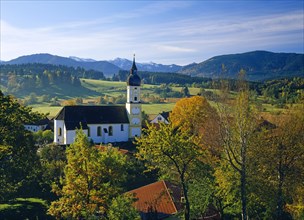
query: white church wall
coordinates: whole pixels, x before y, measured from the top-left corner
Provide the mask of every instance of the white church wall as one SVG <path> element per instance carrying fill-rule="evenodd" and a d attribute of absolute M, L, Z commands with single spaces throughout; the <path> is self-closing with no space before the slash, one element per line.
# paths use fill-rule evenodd
<path fill-rule="evenodd" d="M 128 135 L 129 125 L 127 124 L 89 124 L 90 131 L 90 135 L 89 138 L 93 140 L 94 143 L 100 143 L 105 142 L 103 143 L 116 142 L 121 142 L 128 141 Z M 100 136 L 97 135 L 97 130 L 100 125 L 101 129 L 102 132 Z M 110 126 L 112 126 L 112 135 L 110 135 L 109 130 Z M 123 126 L 123 130 L 121 130 L 122 127 L 120 126 Z M 105 131 L 106 128 L 107 134 Z"/>
<path fill-rule="evenodd" d="M 65 138 L 66 142 L 65 144 L 71 144 L 75 141 L 76 131 L 77 130 L 67 130 L 65 134 Z"/>
<path fill-rule="evenodd" d="M 62 120 L 54 120 L 54 142 L 58 144 L 64 144 L 64 136 L 65 130 L 64 121 Z M 60 136 L 59 131 L 61 128 L 61 134 Z"/>

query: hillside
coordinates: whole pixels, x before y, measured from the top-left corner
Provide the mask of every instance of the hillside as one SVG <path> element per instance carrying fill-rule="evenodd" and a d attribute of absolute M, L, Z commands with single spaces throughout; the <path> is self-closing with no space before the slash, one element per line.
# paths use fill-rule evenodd
<path fill-rule="evenodd" d="M 286 53 L 275 53 L 264 51 L 254 51 L 245 53 L 216 56 L 200 63 L 194 63 L 184 66 L 174 65 L 176 64 L 169 65 L 157 64 L 152 62 L 148 63 L 136 63 L 138 70 L 144 72 L 169 73 L 179 73 L 185 75 L 212 78 L 229 78 L 236 79 L 238 72 L 243 68 L 247 74 L 247 79 L 253 81 L 261 81 L 281 78 L 304 77 L 304 54 Z M 76 57 L 62 57 L 49 54 L 35 54 L 33 55 L 22 56 L 6 62 L 2 61 L 1 64 L 20 64 L 37 63 L 59 65 L 63 65 L 76 68 L 78 67 L 83 68 L 86 70 L 93 70 L 102 72 L 108 78 L 118 74 L 121 71 L 129 70 L 133 62 L 127 59 L 117 58 L 113 60 L 105 61 L 98 61 L 91 59 L 84 59 Z"/>
<path fill-rule="evenodd" d="M 47 54 L 36 54 L 32 55 L 22 56 L 12 60 L 2 63 L 3 64 L 17 64 L 38 63 L 45 64 L 62 65 L 76 68 L 79 67 L 83 68 L 86 70 L 94 70 L 98 71 L 103 72 L 105 76 L 109 77 L 118 72 L 120 68 L 106 61 L 81 61 L 83 60 L 78 61 L 73 58 L 69 58 Z"/>
<path fill-rule="evenodd" d="M 86 70 L 93 70 L 103 72 L 106 77 L 111 77 L 115 74 L 117 74 L 119 70 L 129 70 L 132 65 L 132 61 L 127 59 L 117 58 L 113 60 L 107 61 L 98 61 L 91 59 L 84 59 L 72 56 L 68 57 L 64 57 L 48 54 L 34 54 L 32 55 L 28 55 L 19 57 L 15 59 L 5 62 L 1 60 L 1 64 L 19 64 L 38 63 L 45 64 L 62 65 L 75 68 L 80 67 Z M 152 62 L 150 63 L 137 63 L 137 67 L 142 71 L 159 72 L 175 72 L 180 71 L 182 67 L 174 64 L 170 65 L 157 64 Z"/>
<path fill-rule="evenodd" d="M 286 53 L 275 53 L 264 51 L 255 51 L 246 53 L 216 56 L 205 61 L 197 64 L 192 64 L 184 67 L 179 72 L 187 75 L 196 76 L 216 78 L 222 77 L 225 78 L 236 78 L 238 72 L 243 68 L 246 72 L 248 80 L 256 81 L 260 81 L 279 78 L 301 76 L 299 77 L 304 77 L 304 54 Z"/>

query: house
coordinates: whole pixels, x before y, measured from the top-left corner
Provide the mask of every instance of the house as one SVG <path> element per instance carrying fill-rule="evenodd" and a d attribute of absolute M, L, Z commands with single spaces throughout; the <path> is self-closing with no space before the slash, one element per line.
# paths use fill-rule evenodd
<path fill-rule="evenodd" d="M 54 119 L 54 143 L 64 145 L 73 143 L 74 141 L 77 129 L 82 128 L 83 132 L 87 135 L 89 139 L 95 143 L 104 143 L 123 142 L 134 139 L 136 137 L 141 135 L 141 103 L 140 98 L 141 80 L 137 73 L 137 68 L 135 62 L 135 55 L 134 57 L 132 66 L 130 70 L 130 73 L 127 79 L 127 103 L 124 105 L 89 106 L 66 106 L 61 109 Z"/>
<path fill-rule="evenodd" d="M 183 212 L 184 200 L 181 187 L 178 186 L 167 181 L 162 180 L 145 186 L 126 192 L 126 194 L 130 194 L 134 196 L 136 200 L 133 205 L 140 214 L 142 220 L 159 219 L 177 220 L 181 219 L 175 214 Z M 211 204 L 210 204 L 205 211 L 202 216 L 196 219 L 220 220 L 220 214 L 218 210 Z"/>
<path fill-rule="evenodd" d="M 34 123 L 26 124 L 24 126 L 26 130 L 33 132 L 43 131 L 49 128 L 50 129 L 49 125 L 50 121 L 48 118 L 44 118 L 44 119 L 38 121 Z"/>
<path fill-rule="evenodd" d="M 143 220 L 154 219 L 165 219 L 171 217 L 176 214 L 182 209 L 182 205 L 181 201 L 182 197 L 180 188 L 166 181 L 162 180 L 127 192 L 127 194 L 133 194 L 137 200 L 135 201 L 134 206 L 140 213 L 140 215 Z"/>
<path fill-rule="evenodd" d="M 157 123 L 162 122 L 166 124 L 169 124 L 169 116 L 170 112 L 166 112 L 162 111 L 164 112 L 160 113 L 149 122 L 152 123 Z"/>

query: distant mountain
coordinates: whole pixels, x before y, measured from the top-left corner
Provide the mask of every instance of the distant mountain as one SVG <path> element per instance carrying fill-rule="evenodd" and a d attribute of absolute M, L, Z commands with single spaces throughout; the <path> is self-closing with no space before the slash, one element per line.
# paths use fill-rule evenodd
<path fill-rule="evenodd" d="M 247 79 L 253 81 L 261 81 L 263 80 L 297 76 L 304 77 L 304 54 L 288 53 L 275 53 L 264 51 L 255 51 L 245 53 L 216 56 L 200 63 L 193 63 L 186 66 L 157 64 L 152 62 L 150 63 L 136 63 L 139 71 L 156 72 L 182 73 L 187 75 L 211 78 L 237 78 L 238 72 L 243 68 L 246 72 Z M 106 77 L 111 77 L 119 72 L 119 70 L 130 70 L 132 64 L 131 60 L 120 58 L 108 61 L 98 61 L 91 59 L 86 59 L 75 57 L 64 57 L 47 54 L 35 54 L 20 57 L 6 62 L 2 61 L 1 64 L 16 64 L 37 63 L 58 65 L 62 65 L 76 68 L 81 67 L 88 71 L 90 69 L 103 72 Z"/>
<path fill-rule="evenodd" d="M 138 63 L 137 61 L 136 65 L 140 71 L 159 72 L 177 72 L 181 70 L 182 68 L 182 66 L 176 65 L 175 64 L 169 65 L 157 64 L 152 62 L 150 63 Z M 117 58 L 113 60 L 109 60 L 109 62 L 115 65 L 124 70 L 130 70 L 130 68 L 132 65 L 132 61 L 127 59 L 119 58 Z"/>
<path fill-rule="evenodd" d="M 5 62 L 1 63 L 4 64 L 17 64 L 36 63 L 49 64 L 58 65 L 62 65 L 77 68 L 77 67 L 81 67 L 87 70 L 91 70 L 90 69 L 103 72 L 105 76 L 109 77 L 116 73 L 120 70 L 120 68 L 106 61 L 92 61 L 94 60 L 86 61 L 80 61 L 75 60 L 75 56 L 74 58 L 70 58 L 52 55 L 50 54 L 36 54 L 32 55 L 22 56 L 12 60 Z"/>
<path fill-rule="evenodd" d="M 96 62 L 96 60 L 88 58 L 81 58 L 73 56 L 69 56 L 69 58 L 79 62 Z"/>
<path fill-rule="evenodd" d="M 179 72 L 187 75 L 196 76 L 216 78 L 222 77 L 225 78 L 237 78 L 238 72 L 243 68 L 246 72 L 247 79 L 255 81 L 279 78 L 288 77 L 292 77 L 297 76 L 304 77 L 304 54 L 288 53 L 275 53 L 264 51 L 254 51 L 240 54 L 236 54 L 217 56 L 211 58 L 203 62 L 196 64 L 191 64 L 183 67 Z"/>

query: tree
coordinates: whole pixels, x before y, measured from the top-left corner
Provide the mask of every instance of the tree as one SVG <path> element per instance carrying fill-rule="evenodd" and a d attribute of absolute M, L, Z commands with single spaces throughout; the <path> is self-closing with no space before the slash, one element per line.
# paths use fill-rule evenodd
<path fill-rule="evenodd" d="M 60 145 L 53 144 L 49 144 L 39 149 L 39 155 L 42 168 L 42 185 L 44 189 L 46 192 L 50 192 L 52 184 L 60 184 L 60 180 L 64 175 L 64 169 L 66 165 L 66 162 L 65 147 Z"/>
<path fill-rule="evenodd" d="M 206 120 L 212 116 L 216 115 L 216 110 L 210 106 L 210 105 L 207 100 L 203 97 L 199 96 L 192 96 L 194 97 L 180 99 L 175 105 L 170 115 L 170 120 L 173 124 L 174 126 L 179 127 L 180 127 L 184 130 L 188 130 L 192 133 L 196 135 L 200 133 L 200 129 L 206 124 Z"/>
<path fill-rule="evenodd" d="M 181 91 L 183 97 L 190 97 L 190 93 L 189 90 L 187 86 L 186 86 L 182 88 Z"/>
<path fill-rule="evenodd" d="M 248 90 L 241 90 L 237 96 L 235 106 L 229 109 L 223 106 L 219 109 L 219 119 L 221 140 L 225 155 L 225 159 L 227 159 L 234 170 L 239 173 L 241 201 L 242 205 L 242 218 L 247 220 L 247 197 L 246 193 L 247 181 L 247 168 L 248 164 L 247 159 L 248 150 L 254 146 L 254 137 L 256 137 L 256 133 L 257 123 L 256 117 L 254 109 L 250 104 L 249 99 L 249 94 Z"/>
<path fill-rule="evenodd" d="M 31 108 L 20 105 L 15 99 L 10 96 L 4 96 L 0 90 L 0 180 L 1 184 L 0 193 L 0 200 L 6 200 L 12 197 L 17 196 L 18 190 L 31 184 L 36 178 L 37 172 L 39 169 L 39 159 L 37 156 L 37 148 L 34 143 L 33 137 L 31 132 L 25 130 L 24 125 L 26 123 L 33 123 L 41 119 L 46 116 L 31 112 Z"/>
<path fill-rule="evenodd" d="M 210 152 L 214 155 L 219 155 L 220 149 L 219 134 L 219 130 L 218 115 L 216 110 L 210 105 L 205 97 L 199 96 L 192 96 L 194 97 L 180 99 L 175 105 L 170 115 L 170 121 L 174 126 L 179 127 L 183 130 L 189 131 L 194 135 L 200 136 L 201 143 L 203 146 L 208 148 Z"/>
<path fill-rule="evenodd" d="M 66 151 L 67 159 L 67 164 L 64 170 L 65 177 L 61 180 L 62 188 L 61 190 L 59 186 L 53 186 L 53 191 L 60 196 L 59 200 L 52 202 L 48 212 L 57 218 L 83 218 L 87 219 L 96 216 L 100 216 L 105 214 L 111 201 L 120 191 L 121 184 L 126 178 L 127 172 L 126 174 L 127 163 L 126 156 L 120 153 L 115 148 L 109 148 L 104 151 L 99 150 L 95 146 L 91 146 L 87 137 L 82 130 L 77 130 L 75 142 L 68 147 Z"/>
<path fill-rule="evenodd" d="M 206 172 L 208 165 L 205 164 L 204 160 L 206 159 L 207 151 L 202 148 L 199 144 L 199 138 L 180 128 L 176 128 L 172 123 L 168 125 L 159 122 L 159 127 L 152 125 L 148 125 L 148 128 L 144 131 L 145 135 L 137 139 L 138 150 L 137 157 L 142 160 L 146 161 L 148 169 L 159 169 L 161 173 L 169 178 L 178 182 L 182 189 L 183 195 L 185 199 L 185 205 L 184 216 L 186 220 L 190 220 L 190 203 L 188 194 L 189 183 L 194 180 L 199 170 L 200 176 L 202 176 L 201 172 Z"/>
<path fill-rule="evenodd" d="M 298 192 L 304 191 L 304 134 L 303 136 L 304 124 L 303 107 L 298 110 L 293 109 L 287 114 L 273 120 L 274 124 L 271 129 L 263 129 L 258 146 L 252 149 L 250 157 L 253 165 L 250 167 L 253 172 L 257 170 L 259 174 L 257 178 L 252 179 L 252 183 L 255 187 L 258 198 L 265 204 L 267 208 L 273 215 L 268 217 L 279 219 L 286 219 L 290 218 L 289 213 L 287 213 L 286 205 L 289 203 L 288 207 L 294 207 L 298 198 Z M 293 209 L 289 209 L 293 213 Z"/>
<path fill-rule="evenodd" d="M 139 220 L 141 219 L 139 214 L 137 210 L 133 207 L 134 200 L 135 200 L 133 196 L 129 195 L 120 195 L 113 199 L 109 208 L 108 215 L 108 219 L 111 220 Z"/>

